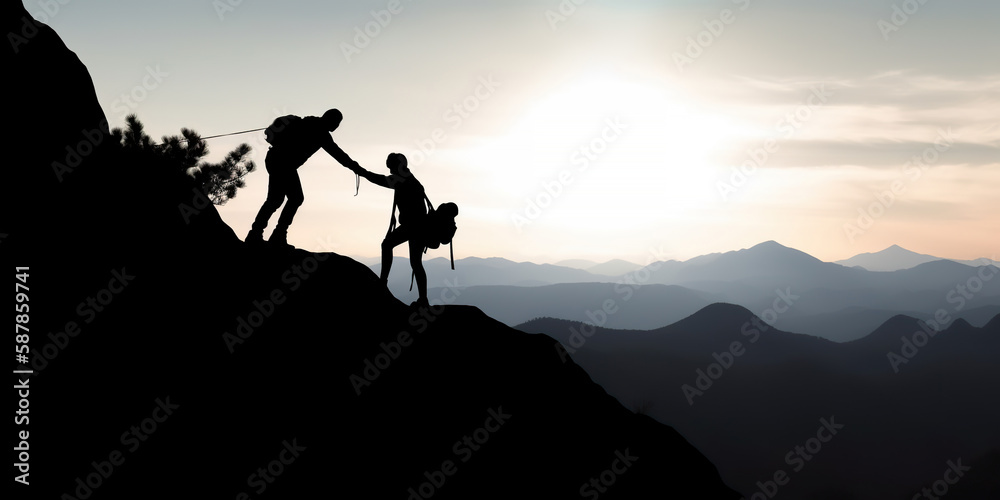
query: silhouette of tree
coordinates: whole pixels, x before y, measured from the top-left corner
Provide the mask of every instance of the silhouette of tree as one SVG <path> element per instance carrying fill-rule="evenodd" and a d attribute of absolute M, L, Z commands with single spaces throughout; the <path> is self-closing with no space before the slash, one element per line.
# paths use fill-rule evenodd
<path fill-rule="evenodd" d="M 247 143 L 241 144 L 227 154 L 221 162 L 213 163 L 201 161 L 209 152 L 207 144 L 197 132 L 183 127 L 180 136 L 163 136 L 162 143 L 157 144 L 145 133 L 143 124 L 139 121 L 136 115 L 132 114 L 126 117 L 126 125 L 124 129 L 116 128 L 111 131 L 114 142 L 118 144 L 127 152 L 142 155 L 149 155 L 188 176 L 215 205 L 222 205 L 236 196 L 237 190 L 245 186 L 244 176 L 255 170 L 256 166 L 250 158 L 251 148 Z"/>

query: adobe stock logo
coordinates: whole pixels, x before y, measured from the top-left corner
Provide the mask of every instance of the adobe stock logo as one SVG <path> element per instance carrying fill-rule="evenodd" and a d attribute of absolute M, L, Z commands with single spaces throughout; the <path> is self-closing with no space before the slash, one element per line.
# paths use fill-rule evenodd
<path fill-rule="evenodd" d="M 371 20 L 366 23 L 362 26 L 356 26 L 354 29 L 353 43 L 341 42 L 340 47 L 347 63 L 352 63 L 352 58 L 360 54 L 362 50 L 370 46 L 374 39 L 380 36 L 387 27 L 391 24 L 393 17 L 398 15 L 405 10 L 405 6 L 401 4 L 401 0 L 389 0 L 386 5 L 385 9 L 376 11 L 374 10 L 370 11 Z"/>
<path fill-rule="evenodd" d="M 693 384 L 682 384 L 681 390 L 689 405 L 693 407 L 696 396 L 703 396 L 726 372 L 732 368 L 738 358 L 747 353 L 744 344 L 739 341 L 733 341 L 721 352 L 712 352 L 713 361 L 705 369 L 699 368 L 695 371 L 696 377 Z M 787 286 L 785 290 L 775 289 L 777 295 L 771 307 L 763 311 L 759 317 L 755 316 L 749 321 L 745 322 L 741 328 L 741 334 L 749 339 L 749 344 L 757 343 L 762 333 L 767 331 L 774 326 L 780 315 L 788 311 L 801 296 L 792 293 L 791 288 Z"/>
<path fill-rule="evenodd" d="M 892 14 L 888 20 L 880 19 L 876 24 L 880 31 L 885 41 L 889 41 L 890 34 L 900 30 L 910 19 L 914 15 L 930 0 L 905 0 L 901 7 L 894 3 L 892 6 Z"/>
<path fill-rule="evenodd" d="M 128 286 L 136 277 L 127 272 L 126 267 L 122 267 L 121 270 L 112 270 L 110 278 L 106 287 L 100 289 L 95 293 L 87 297 L 78 304 L 75 311 L 85 325 L 94 321 L 105 309 L 109 308 L 115 298 L 126 291 Z M 31 376 L 36 376 L 43 372 L 60 354 L 69 347 L 71 340 L 77 337 L 82 333 L 81 324 L 74 320 L 70 320 L 65 325 L 63 329 L 54 333 L 48 333 L 47 337 L 50 341 L 38 349 L 32 349 L 31 367 L 35 371 Z"/>
<path fill-rule="evenodd" d="M 372 358 L 365 358 L 363 362 L 364 368 L 360 371 L 361 375 L 354 373 L 350 375 L 349 379 L 357 395 L 360 396 L 363 388 L 369 386 L 380 377 L 383 371 L 387 370 L 392 364 L 402 353 L 404 348 L 412 345 L 413 340 L 408 331 L 403 331 L 398 334 L 395 341 L 390 341 L 387 345 L 384 341 L 379 343 L 379 352 Z"/>
<path fill-rule="evenodd" d="M 615 458 L 611 463 L 610 468 L 603 471 L 595 477 L 591 477 L 588 482 L 583 484 L 579 490 L 579 494 L 583 497 L 595 500 L 599 499 L 601 494 L 604 493 L 617 482 L 618 478 L 627 472 L 639 458 L 631 455 L 628 448 L 623 451 L 615 450 Z"/>
<path fill-rule="evenodd" d="M 475 113 L 481 109 L 484 103 L 496 93 L 498 88 L 503 86 L 501 82 L 495 79 L 493 73 L 486 76 L 478 77 L 475 88 L 467 95 L 460 100 L 455 102 L 442 113 L 442 120 L 450 125 L 450 130 L 454 131 L 458 129 Z M 436 127 L 426 137 L 413 141 L 416 148 L 408 152 L 407 156 L 412 166 L 419 166 L 434 154 L 441 145 L 447 141 L 450 137 L 444 128 Z"/>
<path fill-rule="evenodd" d="M 62 11 L 62 7 L 69 4 L 72 0 L 38 0 L 36 3 L 41 10 L 37 10 L 30 12 L 31 16 L 25 16 L 21 18 L 21 25 L 20 33 L 12 31 L 7 33 L 7 38 L 12 47 L 14 53 L 18 55 L 21 45 L 26 44 L 39 33 L 40 24 L 51 24 L 51 20 L 55 18 Z"/>
<path fill-rule="evenodd" d="M 139 83 L 135 85 L 127 92 L 122 94 L 111 103 L 112 110 L 118 114 L 121 121 L 129 114 L 135 111 L 143 101 L 147 99 L 152 91 L 158 89 L 170 74 L 161 70 L 159 65 L 153 66 L 147 65 L 145 69 L 145 74 L 141 78 Z"/>
<path fill-rule="evenodd" d="M 558 23 L 565 22 L 577 12 L 579 7 L 586 3 L 588 0 L 561 0 L 554 10 L 550 9 L 545 11 L 545 17 L 549 24 L 550 28 L 555 32 L 558 28 Z"/>
<path fill-rule="evenodd" d="M 605 119 L 600 133 L 572 152 L 569 158 L 569 163 L 577 167 L 575 172 L 568 168 L 562 169 L 554 180 L 543 182 L 535 197 L 525 197 L 525 207 L 523 211 L 511 213 L 511 220 L 520 235 L 523 230 L 523 226 L 529 225 L 540 217 L 545 209 L 551 206 L 576 179 L 575 174 L 582 174 L 604 153 L 619 139 L 628 128 L 628 124 L 623 124 L 618 117 Z"/>
<path fill-rule="evenodd" d="M 65 146 L 65 150 L 66 154 L 63 161 L 56 160 L 52 162 L 51 167 L 58 181 L 63 182 L 66 176 L 71 173 L 78 167 L 83 164 L 84 159 L 88 157 L 96 151 L 98 151 L 98 147 L 102 145 L 107 137 L 106 131 L 109 125 L 106 119 L 99 124 L 99 127 L 88 130 L 82 129 L 79 136 L 80 140 Z"/>
<path fill-rule="evenodd" d="M 60 496 L 61 500 L 87 500 L 96 493 L 126 461 L 127 457 L 144 445 L 157 430 L 159 426 L 168 420 L 181 405 L 171 403 L 169 396 L 155 399 L 155 406 L 149 416 L 122 433 L 120 437 L 121 445 L 129 447 L 124 451 L 114 449 L 108 453 L 106 461 L 92 461 L 90 465 L 91 471 L 75 478 L 75 487 L 71 493 L 65 493 Z"/>
<path fill-rule="evenodd" d="M 820 418 L 820 424 L 815 433 L 815 437 L 810 437 L 802 444 L 798 444 L 784 456 L 785 463 L 791 467 L 791 473 L 798 473 L 840 432 L 844 429 L 845 425 L 836 423 L 834 415 L 829 418 Z M 789 484 L 792 478 L 792 474 L 787 472 L 783 469 L 777 469 L 770 477 L 756 483 L 758 490 L 751 495 L 747 500 L 766 500 L 774 498 L 778 493 L 780 487 Z"/>
<path fill-rule="evenodd" d="M 704 29 L 692 36 L 687 37 L 687 44 L 682 52 L 673 52 L 672 57 L 678 72 L 683 73 L 687 66 L 691 65 L 704 54 L 707 49 L 723 36 L 728 26 L 735 24 L 739 14 L 728 8 L 720 10 L 716 18 L 702 22 Z M 751 0 L 732 0 L 732 3 L 737 4 L 740 12 L 746 11 L 751 5 Z"/>
<path fill-rule="evenodd" d="M 466 463 L 472 458 L 473 454 L 481 449 L 490 439 L 493 434 L 499 431 L 511 416 L 503 412 L 501 405 L 494 409 L 489 409 L 487 417 L 484 422 L 483 426 L 464 436 L 453 444 L 452 452 L 460 459 L 460 463 Z M 451 460 L 444 460 L 439 468 L 433 471 L 424 471 L 422 477 L 427 480 L 417 486 L 408 488 L 408 495 L 407 500 L 425 500 L 433 497 L 438 490 L 445 486 L 448 478 L 456 474 L 458 470 L 458 464 Z"/>
<path fill-rule="evenodd" d="M 298 445 L 296 437 L 290 441 L 286 440 L 282 441 L 282 448 L 274 459 L 248 476 L 247 481 L 248 486 L 255 488 L 254 493 L 260 495 L 264 493 L 268 487 L 272 483 L 285 472 L 286 467 L 290 466 L 295 463 L 302 453 L 307 447 Z M 249 500 L 252 496 L 245 492 L 240 492 L 236 497 L 237 500 Z"/>
<path fill-rule="evenodd" d="M 599 308 L 592 310 L 588 308 L 583 312 L 589 319 L 580 323 L 578 330 L 574 325 L 569 328 L 568 346 L 558 341 L 555 345 L 555 350 L 564 364 L 571 356 L 584 346 L 588 339 L 597 333 L 597 328 L 603 327 L 607 322 L 609 317 L 620 311 L 619 302 L 624 303 L 628 301 L 640 290 L 641 286 L 652 278 L 652 273 L 660 269 L 662 261 L 666 260 L 666 254 L 661 247 L 657 248 L 649 247 L 650 254 L 645 266 L 631 273 L 627 274 L 617 281 L 613 289 L 615 295 L 622 295 L 621 299 L 617 297 L 604 299 Z"/>
<path fill-rule="evenodd" d="M 724 202 L 728 202 L 731 196 L 740 190 L 758 170 L 766 166 L 773 155 L 777 154 L 785 143 L 789 141 L 813 119 L 818 111 L 829 105 L 830 99 L 835 93 L 827 88 L 826 84 L 819 84 L 813 86 L 805 99 L 793 110 L 787 113 L 775 123 L 774 129 L 775 133 L 766 139 L 756 147 L 748 148 L 746 159 L 739 167 L 732 166 L 728 180 L 716 180 L 716 189 Z"/>
<path fill-rule="evenodd" d="M 224 21 L 226 15 L 234 11 L 242 4 L 244 0 L 213 0 L 212 5 L 220 21 Z"/>
<path fill-rule="evenodd" d="M 944 308 L 939 308 L 935 313 L 933 319 L 918 322 L 920 329 L 907 336 L 900 337 L 901 341 L 899 352 L 891 351 L 887 354 L 887 359 L 894 373 L 899 374 L 901 365 L 908 364 L 932 339 L 952 322 L 955 318 Z M 973 275 L 964 282 L 958 284 L 946 293 L 945 300 L 949 303 L 955 305 L 953 309 L 955 313 L 962 311 L 970 301 L 974 299 L 1000 271 L 996 266 L 980 266 Z"/>
<path fill-rule="evenodd" d="M 939 500 L 948 493 L 950 487 L 958 483 L 960 479 L 964 477 L 965 473 L 971 470 L 971 466 L 962 465 L 962 459 L 958 458 L 956 461 L 947 460 L 947 468 L 943 474 L 943 478 L 933 482 L 929 488 L 927 487 L 922 488 L 921 492 L 914 495 L 911 500 L 918 500 L 924 498 L 930 500 Z"/>
<path fill-rule="evenodd" d="M 910 160 L 903 165 L 900 177 L 892 181 L 886 190 L 872 194 L 873 201 L 866 206 L 858 207 L 856 211 L 858 215 L 856 221 L 845 223 L 843 227 L 846 236 L 851 243 L 871 229 L 880 218 L 886 214 L 895 203 L 905 192 L 909 185 L 918 180 L 955 145 L 959 136 L 950 129 L 938 129 L 938 136 L 933 143 L 917 154 L 912 156 Z"/>

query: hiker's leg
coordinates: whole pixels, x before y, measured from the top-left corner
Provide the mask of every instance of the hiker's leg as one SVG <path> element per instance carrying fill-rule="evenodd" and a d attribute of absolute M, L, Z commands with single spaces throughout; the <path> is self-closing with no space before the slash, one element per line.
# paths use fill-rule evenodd
<path fill-rule="evenodd" d="M 287 201 L 280 215 L 272 237 L 277 236 L 280 238 L 285 235 L 299 207 L 304 202 L 304 197 L 300 180 L 296 169 L 290 169 L 289 171 L 282 173 L 282 181 L 284 188 L 284 192 L 287 197 Z"/>
<path fill-rule="evenodd" d="M 417 284 L 418 292 L 420 301 L 426 303 L 427 301 L 427 275 L 422 263 L 422 258 L 424 247 L 423 243 L 419 241 L 419 238 L 411 238 L 409 241 L 409 250 L 411 267 Z"/>
<path fill-rule="evenodd" d="M 404 227 L 400 226 L 387 235 L 383 241 L 381 246 L 382 254 L 382 265 L 380 273 L 380 278 L 384 285 L 387 283 L 389 272 L 391 268 L 393 259 L 393 249 L 404 242 L 408 239 L 407 231 Z"/>
<path fill-rule="evenodd" d="M 284 179 L 279 172 L 273 173 L 268 169 L 269 176 L 267 198 L 259 211 L 251 228 L 251 232 L 257 232 L 262 233 L 272 215 L 281 205 L 284 199 L 285 195 Z"/>

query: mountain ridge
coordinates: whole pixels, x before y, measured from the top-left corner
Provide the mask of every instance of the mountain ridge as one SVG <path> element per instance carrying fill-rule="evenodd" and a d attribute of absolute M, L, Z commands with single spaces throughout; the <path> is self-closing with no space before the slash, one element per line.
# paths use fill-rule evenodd
<path fill-rule="evenodd" d="M 622 403 L 646 407 L 652 417 L 672 422 L 719 465 L 723 477 L 738 489 L 752 491 L 762 478 L 773 477 L 774 468 L 792 449 L 789 445 L 807 437 L 820 416 L 845 424 L 845 430 L 815 455 L 823 466 L 812 466 L 808 475 L 798 476 L 780 492 L 790 498 L 821 498 L 836 484 L 843 498 L 865 499 L 904 498 L 914 493 L 908 488 L 926 481 L 925 467 L 942 456 L 980 456 L 997 447 L 996 419 L 1000 417 L 1000 408 L 990 402 L 1000 397 L 999 388 L 989 382 L 1000 376 L 994 357 L 1000 346 L 1000 314 L 980 329 L 958 319 L 930 337 L 915 318 L 897 314 L 872 335 L 852 342 L 838 343 L 782 330 L 780 317 L 774 327 L 761 328 L 746 308 L 713 304 L 681 323 L 654 331 L 633 331 L 598 328 L 584 330 L 577 323 L 539 318 L 520 326 L 526 332 L 549 334 L 565 344 L 569 354 Z M 744 331 L 741 321 L 750 322 Z"/>
<path fill-rule="evenodd" d="M 81 130 L 108 131 L 88 71 L 51 28 L 37 22 L 37 31 L 13 60 L 23 80 L 13 117 L 29 124 L 40 106 L 68 104 L 42 135 L 34 128 L 17 129 L 12 140 L 36 154 L 8 167 L 20 181 L 31 224 L 14 225 L 3 258 L 31 263 L 32 329 L 41 332 L 32 345 L 32 494 L 37 497 L 174 498 L 196 491 L 202 497 L 242 497 L 263 463 L 275 481 L 266 484 L 269 498 L 299 498 L 336 487 L 364 485 L 368 496 L 405 498 L 410 490 L 429 491 L 437 498 L 576 497 L 583 484 L 615 463 L 617 454 L 639 457 L 607 496 L 639 499 L 682 483 L 704 498 L 738 498 L 706 458 L 672 428 L 624 408 L 559 351 L 554 339 L 511 330 L 473 307 L 448 306 L 414 310 L 393 297 L 369 267 L 341 255 L 243 244 L 210 203 L 189 217 L 179 208 L 196 203 L 199 193 L 191 181 L 145 154 L 122 152 L 104 135 L 63 180 L 51 166 Z M 136 183 L 146 188 L 140 195 L 124 197 Z M 4 27 L 18 24 L 5 10 Z M 8 12 L 28 16 L 22 5 Z"/>
<path fill-rule="evenodd" d="M 924 263 L 942 260 L 950 261 L 969 266 L 997 265 L 997 262 L 986 258 L 967 260 L 945 258 L 914 252 L 894 244 L 886 249 L 876 252 L 861 253 L 846 259 L 836 261 L 834 262 L 849 267 L 860 267 L 870 271 L 881 271 L 886 272 L 912 268 Z"/>

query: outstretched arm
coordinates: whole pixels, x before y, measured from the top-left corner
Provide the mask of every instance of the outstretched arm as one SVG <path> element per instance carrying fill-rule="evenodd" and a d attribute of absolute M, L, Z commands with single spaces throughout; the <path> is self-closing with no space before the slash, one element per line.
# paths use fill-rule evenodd
<path fill-rule="evenodd" d="M 332 157 L 342 165 L 353 170 L 355 167 L 360 168 L 356 161 L 355 161 L 335 143 L 330 135 L 326 133 L 326 138 L 322 144 L 322 148 Z"/>
<path fill-rule="evenodd" d="M 354 173 L 364 178 L 370 182 L 377 185 L 388 188 L 391 188 L 391 180 L 389 176 L 375 174 L 363 168 L 358 164 L 356 162 L 354 167 L 349 167 Z"/>

